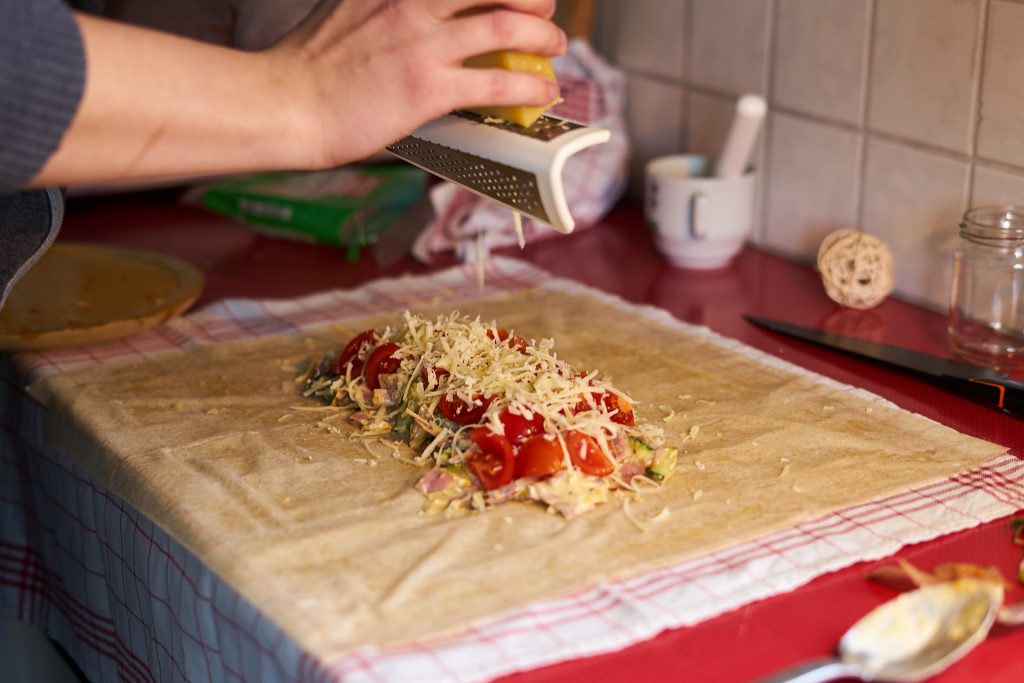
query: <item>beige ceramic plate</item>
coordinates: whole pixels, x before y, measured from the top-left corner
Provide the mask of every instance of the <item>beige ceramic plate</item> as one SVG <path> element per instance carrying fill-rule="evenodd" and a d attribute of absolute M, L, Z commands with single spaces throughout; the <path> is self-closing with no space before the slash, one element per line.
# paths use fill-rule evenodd
<path fill-rule="evenodd" d="M 57 242 L 37 263 L 14 288 L 5 306 L 0 312 L 0 351 L 33 350 L 92 344 L 124 337 L 161 325 L 189 307 L 202 290 L 204 278 L 198 270 L 182 261 L 155 253 L 111 246 Z"/>

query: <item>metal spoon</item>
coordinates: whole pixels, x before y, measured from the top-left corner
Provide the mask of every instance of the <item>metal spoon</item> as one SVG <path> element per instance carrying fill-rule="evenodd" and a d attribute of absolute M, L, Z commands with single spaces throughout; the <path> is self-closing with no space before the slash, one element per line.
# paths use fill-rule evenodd
<path fill-rule="evenodd" d="M 964 656 L 986 637 L 1003 602 L 1003 587 L 997 583 L 972 579 L 959 579 L 954 581 L 932 584 L 901 595 L 871 611 L 848 630 L 839 643 L 838 656 L 810 661 L 766 679 L 761 683 L 818 683 L 844 678 L 860 678 L 866 681 L 911 682 L 923 680 L 940 672 Z"/>

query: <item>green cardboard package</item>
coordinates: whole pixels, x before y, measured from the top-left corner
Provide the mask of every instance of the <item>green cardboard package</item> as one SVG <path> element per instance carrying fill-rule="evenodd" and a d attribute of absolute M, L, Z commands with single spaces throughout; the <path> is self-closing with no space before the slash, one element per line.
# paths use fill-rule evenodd
<path fill-rule="evenodd" d="M 273 172 L 234 178 L 205 189 L 201 196 L 201 204 L 211 210 L 257 227 L 274 235 L 344 247 L 350 260 L 357 258 L 362 248 L 377 241 L 383 234 L 400 223 L 404 214 L 425 197 L 426 173 L 406 164 L 382 165 L 346 166 L 323 171 L 305 172 Z"/>

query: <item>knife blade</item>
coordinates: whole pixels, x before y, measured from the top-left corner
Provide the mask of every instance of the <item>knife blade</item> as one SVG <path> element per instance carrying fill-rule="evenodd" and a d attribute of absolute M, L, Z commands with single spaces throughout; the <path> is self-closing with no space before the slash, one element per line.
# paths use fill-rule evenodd
<path fill-rule="evenodd" d="M 879 343 L 786 322 L 750 315 L 744 315 L 747 321 L 767 329 L 835 350 L 880 362 L 903 369 L 912 371 L 966 398 L 980 402 L 1018 417 L 1024 417 L 1024 383 L 1009 378 L 1009 373 L 940 357 L 904 348 Z"/>

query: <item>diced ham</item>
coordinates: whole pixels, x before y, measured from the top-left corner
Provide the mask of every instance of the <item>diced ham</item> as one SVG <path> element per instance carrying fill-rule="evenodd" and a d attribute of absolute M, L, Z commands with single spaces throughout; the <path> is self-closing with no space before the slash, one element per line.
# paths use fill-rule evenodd
<path fill-rule="evenodd" d="M 356 411 L 350 417 L 351 421 L 361 427 L 364 427 L 373 420 L 372 416 L 364 411 Z"/>
<path fill-rule="evenodd" d="M 449 487 L 454 481 L 452 474 L 445 470 L 439 468 L 435 468 L 430 471 L 419 480 L 415 486 L 415 489 L 425 495 L 441 491 Z"/>
<path fill-rule="evenodd" d="M 628 437 L 624 431 L 618 431 L 609 441 L 609 447 L 612 453 L 621 459 L 622 457 L 630 452 Z"/>
<path fill-rule="evenodd" d="M 521 497 L 521 495 L 532 480 L 533 479 L 519 479 L 498 488 L 485 492 L 485 499 L 488 506 L 498 505 Z"/>
<path fill-rule="evenodd" d="M 623 481 L 629 483 L 635 476 L 642 475 L 645 471 L 645 466 L 637 461 L 634 460 L 623 463 L 620 469 L 620 476 Z"/>

